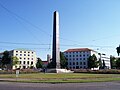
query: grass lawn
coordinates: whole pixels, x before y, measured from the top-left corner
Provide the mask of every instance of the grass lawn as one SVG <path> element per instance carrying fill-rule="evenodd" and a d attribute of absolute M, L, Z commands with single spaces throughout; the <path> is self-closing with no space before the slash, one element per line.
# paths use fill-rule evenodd
<path fill-rule="evenodd" d="M 19 74 L 18 78 L 16 80 L 16 75 L 14 74 L 0 74 L 0 79 L 5 78 L 3 79 L 8 79 L 9 82 L 9 79 L 14 79 L 11 81 L 24 82 L 33 82 L 40 83 L 38 82 L 45 83 L 75 83 L 90 82 L 99 82 L 114 81 L 120 81 L 120 74 L 94 74 L 74 73 L 63 74 L 49 73 L 44 73 L 46 74 L 42 73 L 37 73 L 33 74 Z"/>

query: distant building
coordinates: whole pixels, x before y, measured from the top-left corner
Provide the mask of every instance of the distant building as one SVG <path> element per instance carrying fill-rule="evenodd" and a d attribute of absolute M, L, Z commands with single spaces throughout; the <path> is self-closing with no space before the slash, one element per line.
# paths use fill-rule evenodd
<path fill-rule="evenodd" d="M 99 53 L 101 62 L 102 62 L 102 67 L 104 63 L 105 66 L 104 69 L 111 69 L 110 58 L 110 56 L 108 56 L 105 54 Z"/>
<path fill-rule="evenodd" d="M 36 69 L 36 63 L 37 59 L 36 56 L 36 52 L 31 50 L 21 49 L 15 49 L 10 51 L 9 52 L 10 56 L 13 57 L 11 56 L 16 56 L 19 60 L 19 65 L 16 66 L 18 67 L 13 66 L 13 69 L 17 68 L 24 69 L 32 67 L 35 67 Z M 1 57 L 2 55 L 3 54 L 0 55 Z"/>
<path fill-rule="evenodd" d="M 95 51 L 91 49 L 87 48 L 77 48 L 75 49 L 69 49 L 65 51 L 64 52 L 64 56 L 67 58 L 68 66 L 69 69 L 87 69 L 88 67 L 88 58 L 94 54 L 95 54 L 98 60 L 100 59 L 98 59 L 99 57 L 98 52 Z"/>

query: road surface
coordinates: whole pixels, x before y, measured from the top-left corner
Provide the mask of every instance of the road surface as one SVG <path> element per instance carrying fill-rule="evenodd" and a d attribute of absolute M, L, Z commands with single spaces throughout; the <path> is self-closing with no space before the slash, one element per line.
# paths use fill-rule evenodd
<path fill-rule="evenodd" d="M 24 83 L 8 82 L 0 82 L 0 90 L 120 90 L 120 82 L 106 82 L 90 83 L 61 83 L 57 84 L 41 83 Z"/>

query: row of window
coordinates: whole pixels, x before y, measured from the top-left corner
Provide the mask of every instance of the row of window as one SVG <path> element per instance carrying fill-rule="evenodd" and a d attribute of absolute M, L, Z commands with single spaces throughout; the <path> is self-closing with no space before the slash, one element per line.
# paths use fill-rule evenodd
<path fill-rule="evenodd" d="M 68 67 L 71 69 L 86 69 L 87 67 L 85 66 L 81 67 L 83 66 L 78 66 L 74 67 L 76 66 L 70 67 L 72 66 Z"/>
<path fill-rule="evenodd" d="M 75 53 L 89 53 L 89 51 L 82 51 L 78 52 L 65 52 L 66 54 L 70 53 L 68 54 L 72 53 L 74 54 Z"/>
<path fill-rule="evenodd" d="M 30 54 L 16 54 L 17 57 L 18 55 L 21 56 L 30 56 Z M 34 56 L 32 55 L 31 55 L 32 57 Z"/>
<path fill-rule="evenodd" d="M 86 65 L 86 62 L 69 62 L 69 65 L 80 65 L 78 64 L 82 65 Z"/>
<path fill-rule="evenodd" d="M 24 58 L 20 57 L 20 59 L 29 60 L 33 60 L 33 58 Z"/>
<path fill-rule="evenodd" d="M 20 64 L 28 64 L 29 66 L 29 64 L 33 65 L 33 61 L 29 62 L 30 61 L 25 62 L 27 61 L 20 61 Z"/>
<path fill-rule="evenodd" d="M 82 57 L 83 55 L 83 57 L 87 56 L 91 56 L 89 54 L 85 55 L 86 54 L 82 55 L 65 55 L 65 57 Z"/>
<path fill-rule="evenodd" d="M 88 58 L 70 58 L 67 60 L 88 60 Z"/>
<path fill-rule="evenodd" d="M 31 53 L 28 51 L 16 51 L 16 53 L 20 52 L 21 53 Z M 35 52 L 30 52 L 33 54 Z"/>

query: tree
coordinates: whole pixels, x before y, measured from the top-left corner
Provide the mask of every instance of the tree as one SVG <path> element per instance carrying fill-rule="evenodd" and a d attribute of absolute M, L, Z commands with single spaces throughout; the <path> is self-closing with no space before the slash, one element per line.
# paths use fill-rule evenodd
<path fill-rule="evenodd" d="M 93 69 L 98 67 L 99 63 L 99 61 L 97 61 L 97 58 L 95 54 L 94 54 L 88 58 L 88 67 L 89 69 L 93 68 Z"/>
<path fill-rule="evenodd" d="M 37 69 L 38 68 L 42 68 L 43 64 L 41 59 L 39 57 L 36 64 Z"/>
<path fill-rule="evenodd" d="M 120 69 L 120 59 L 119 57 L 116 61 L 116 65 L 117 69 Z"/>
<path fill-rule="evenodd" d="M 116 67 L 116 58 L 112 56 L 110 56 L 110 59 L 111 69 L 115 69 Z"/>
<path fill-rule="evenodd" d="M 99 69 L 102 69 L 102 64 L 103 66 L 101 59 L 99 59 Z"/>
<path fill-rule="evenodd" d="M 7 68 L 7 69 L 11 67 L 9 67 L 7 66 L 11 64 L 11 58 L 8 51 L 4 51 L 3 53 L 2 62 L 1 60 L 2 66 L 3 66 Z"/>
<path fill-rule="evenodd" d="M 15 66 L 15 70 L 17 67 L 18 64 L 19 66 L 19 59 L 15 56 L 13 56 L 12 59 L 12 66 Z"/>
<path fill-rule="evenodd" d="M 62 52 L 60 52 L 60 64 L 61 68 L 67 68 L 67 60 Z"/>
<path fill-rule="evenodd" d="M 119 47 L 116 48 L 118 56 L 119 56 L 120 50 L 120 44 Z"/>

